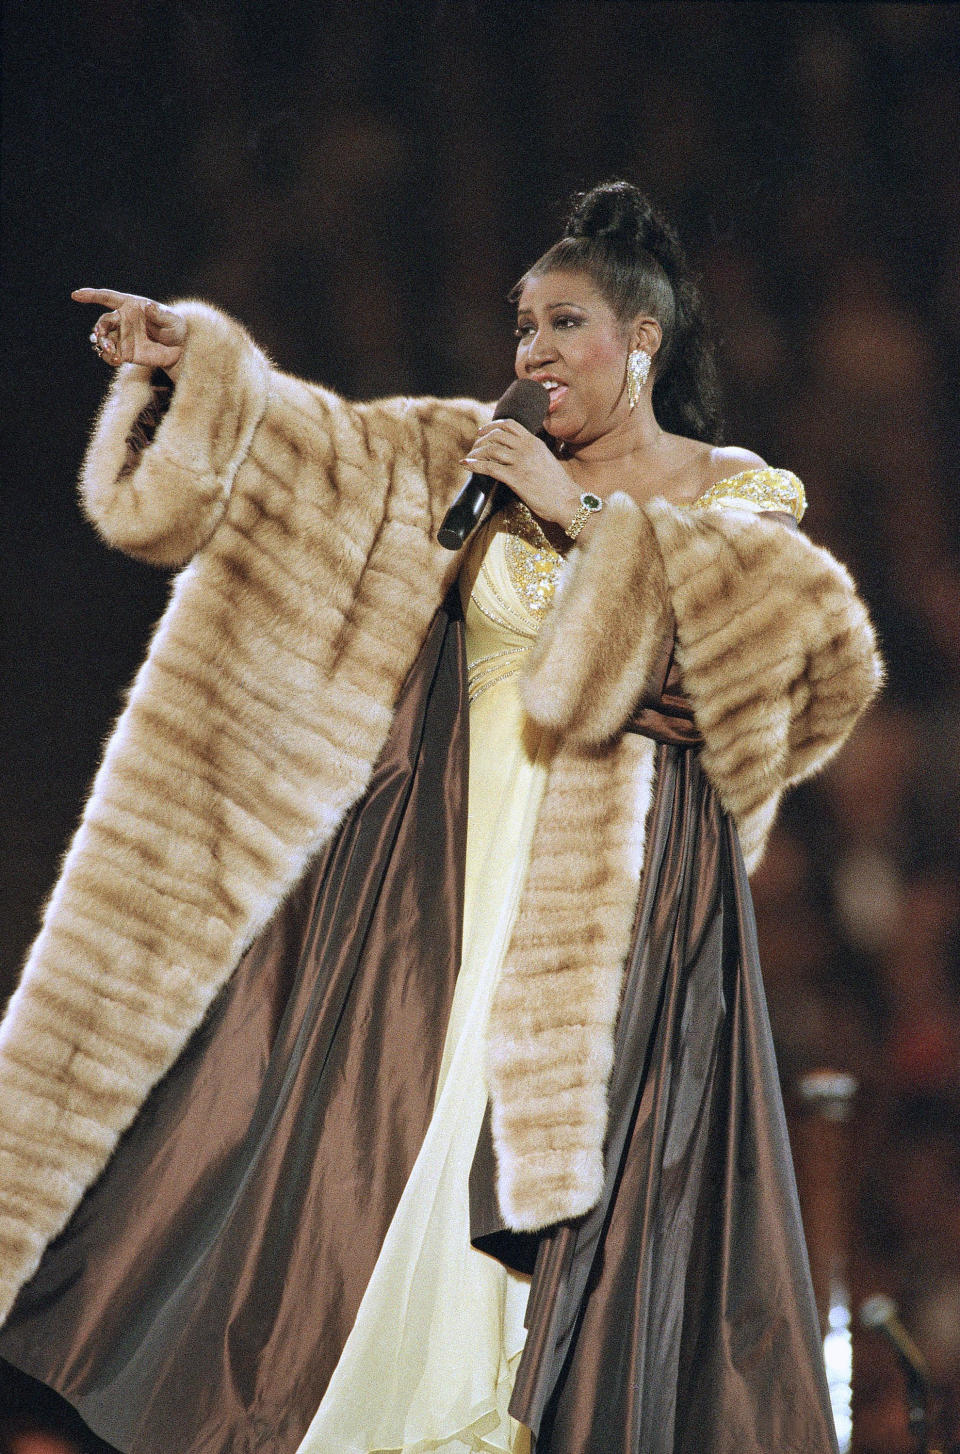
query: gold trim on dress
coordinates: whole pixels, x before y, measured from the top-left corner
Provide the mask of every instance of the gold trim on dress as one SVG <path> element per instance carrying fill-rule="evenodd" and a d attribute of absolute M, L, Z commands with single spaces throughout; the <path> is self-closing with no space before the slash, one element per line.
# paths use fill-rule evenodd
<path fill-rule="evenodd" d="M 693 509 L 704 508 L 727 501 L 742 501 L 761 511 L 780 511 L 792 514 L 799 523 L 803 518 L 807 505 L 803 484 L 797 476 L 787 470 L 766 467 L 745 470 L 718 482 L 687 507 Z"/>
<path fill-rule="evenodd" d="M 553 601 L 564 558 L 550 543 L 539 524 L 523 501 L 515 500 L 503 511 L 503 523 L 508 536 L 505 548 L 506 565 L 511 582 L 529 612 L 539 620 L 546 613 Z"/>
<path fill-rule="evenodd" d="M 519 674 L 527 648 L 516 646 L 483 656 L 470 663 L 468 671 L 468 701 L 471 706 L 482 693 L 492 686 Z"/>

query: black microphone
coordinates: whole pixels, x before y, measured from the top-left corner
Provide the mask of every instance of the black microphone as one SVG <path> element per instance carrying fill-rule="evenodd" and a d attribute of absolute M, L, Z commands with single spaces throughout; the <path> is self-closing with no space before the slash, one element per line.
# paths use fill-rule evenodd
<path fill-rule="evenodd" d="M 437 534 L 438 543 L 451 550 L 460 549 L 477 524 L 490 495 L 498 482 L 489 476 L 475 473 L 470 478 L 449 509 Z M 493 419 L 513 419 L 532 433 L 536 433 L 542 426 L 549 407 L 549 392 L 541 383 L 530 379 L 513 381 L 496 405 Z"/>
<path fill-rule="evenodd" d="M 882 1294 L 876 1294 L 862 1302 L 859 1309 L 859 1319 L 862 1327 L 882 1333 L 892 1345 L 912 1382 L 921 1390 L 926 1390 L 930 1380 L 930 1371 L 924 1356 L 899 1318 L 896 1305 L 892 1299 Z"/>

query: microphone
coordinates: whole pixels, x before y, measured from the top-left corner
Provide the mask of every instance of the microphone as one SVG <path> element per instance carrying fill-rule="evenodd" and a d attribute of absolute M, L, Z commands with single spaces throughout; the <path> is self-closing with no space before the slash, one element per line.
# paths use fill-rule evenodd
<path fill-rule="evenodd" d="M 450 550 L 459 550 L 477 524 L 484 508 L 498 481 L 486 475 L 473 473 L 449 509 L 437 534 L 438 543 Z M 505 392 L 495 407 L 493 419 L 512 419 L 535 434 L 542 426 L 549 407 L 549 391 L 536 380 L 515 380 Z"/>
<path fill-rule="evenodd" d="M 863 1328 L 880 1332 L 892 1345 L 914 1386 L 921 1390 L 926 1390 L 930 1381 L 930 1370 L 925 1358 L 899 1318 L 896 1305 L 892 1299 L 882 1294 L 877 1294 L 866 1299 L 859 1307 L 859 1320 Z"/>

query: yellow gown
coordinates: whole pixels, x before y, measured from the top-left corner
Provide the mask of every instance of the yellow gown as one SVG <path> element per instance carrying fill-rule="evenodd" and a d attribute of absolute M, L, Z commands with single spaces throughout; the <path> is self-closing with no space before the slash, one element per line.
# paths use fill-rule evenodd
<path fill-rule="evenodd" d="M 511 510 L 486 523 L 471 544 L 461 576 L 470 688 L 469 800 L 462 956 L 443 1052 L 433 1115 L 336 1370 L 297 1454 L 419 1454 L 435 1450 L 527 1454 L 530 1435 L 506 1411 L 525 1336 L 524 1317 L 529 1281 L 470 1245 L 468 1179 L 487 1100 L 483 1063 L 486 1022 L 495 985 L 508 946 L 547 772 L 551 741 L 525 718 L 516 683 L 525 653 L 535 639 L 562 563 L 554 551 L 542 549 L 521 515 Z"/>
<path fill-rule="evenodd" d="M 547 773 L 552 741 L 526 719 L 516 681 L 564 566 L 523 507 L 513 505 L 476 532 L 461 573 L 470 691 L 469 801 L 462 957 L 445 1041 L 433 1116 L 331 1382 L 296 1454 L 425 1454 L 429 1451 L 529 1454 L 529 1432 L 510 1417 L 507 1408 L 525 1336 L 523 1324 L 529 1281 L 470 1246 L 468 1182 L 487 1099 L 483 1065 L 486 1022 L 496 981 L 508 946 Z M 802 484 L 785 470 L 746 470 L 709 489 L 693 506 L 788 511 L 799 519 L 805 506 Z"/>

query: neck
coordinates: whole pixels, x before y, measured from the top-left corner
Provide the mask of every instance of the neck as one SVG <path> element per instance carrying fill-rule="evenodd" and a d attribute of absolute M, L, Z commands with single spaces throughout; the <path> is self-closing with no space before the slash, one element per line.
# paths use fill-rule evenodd
<path fill-rule="evenodd" d="M 587 472 L 595 468 L 599 470 L 613 464 L 621 465 L 631 460 L 635 463 L 657 450 L 665 436 L 654 415 L 649 397 L 645 395 L 632 411 L 601 434 L 586 442 L 566 442 L 564 452 L 566 457 Z"/>

